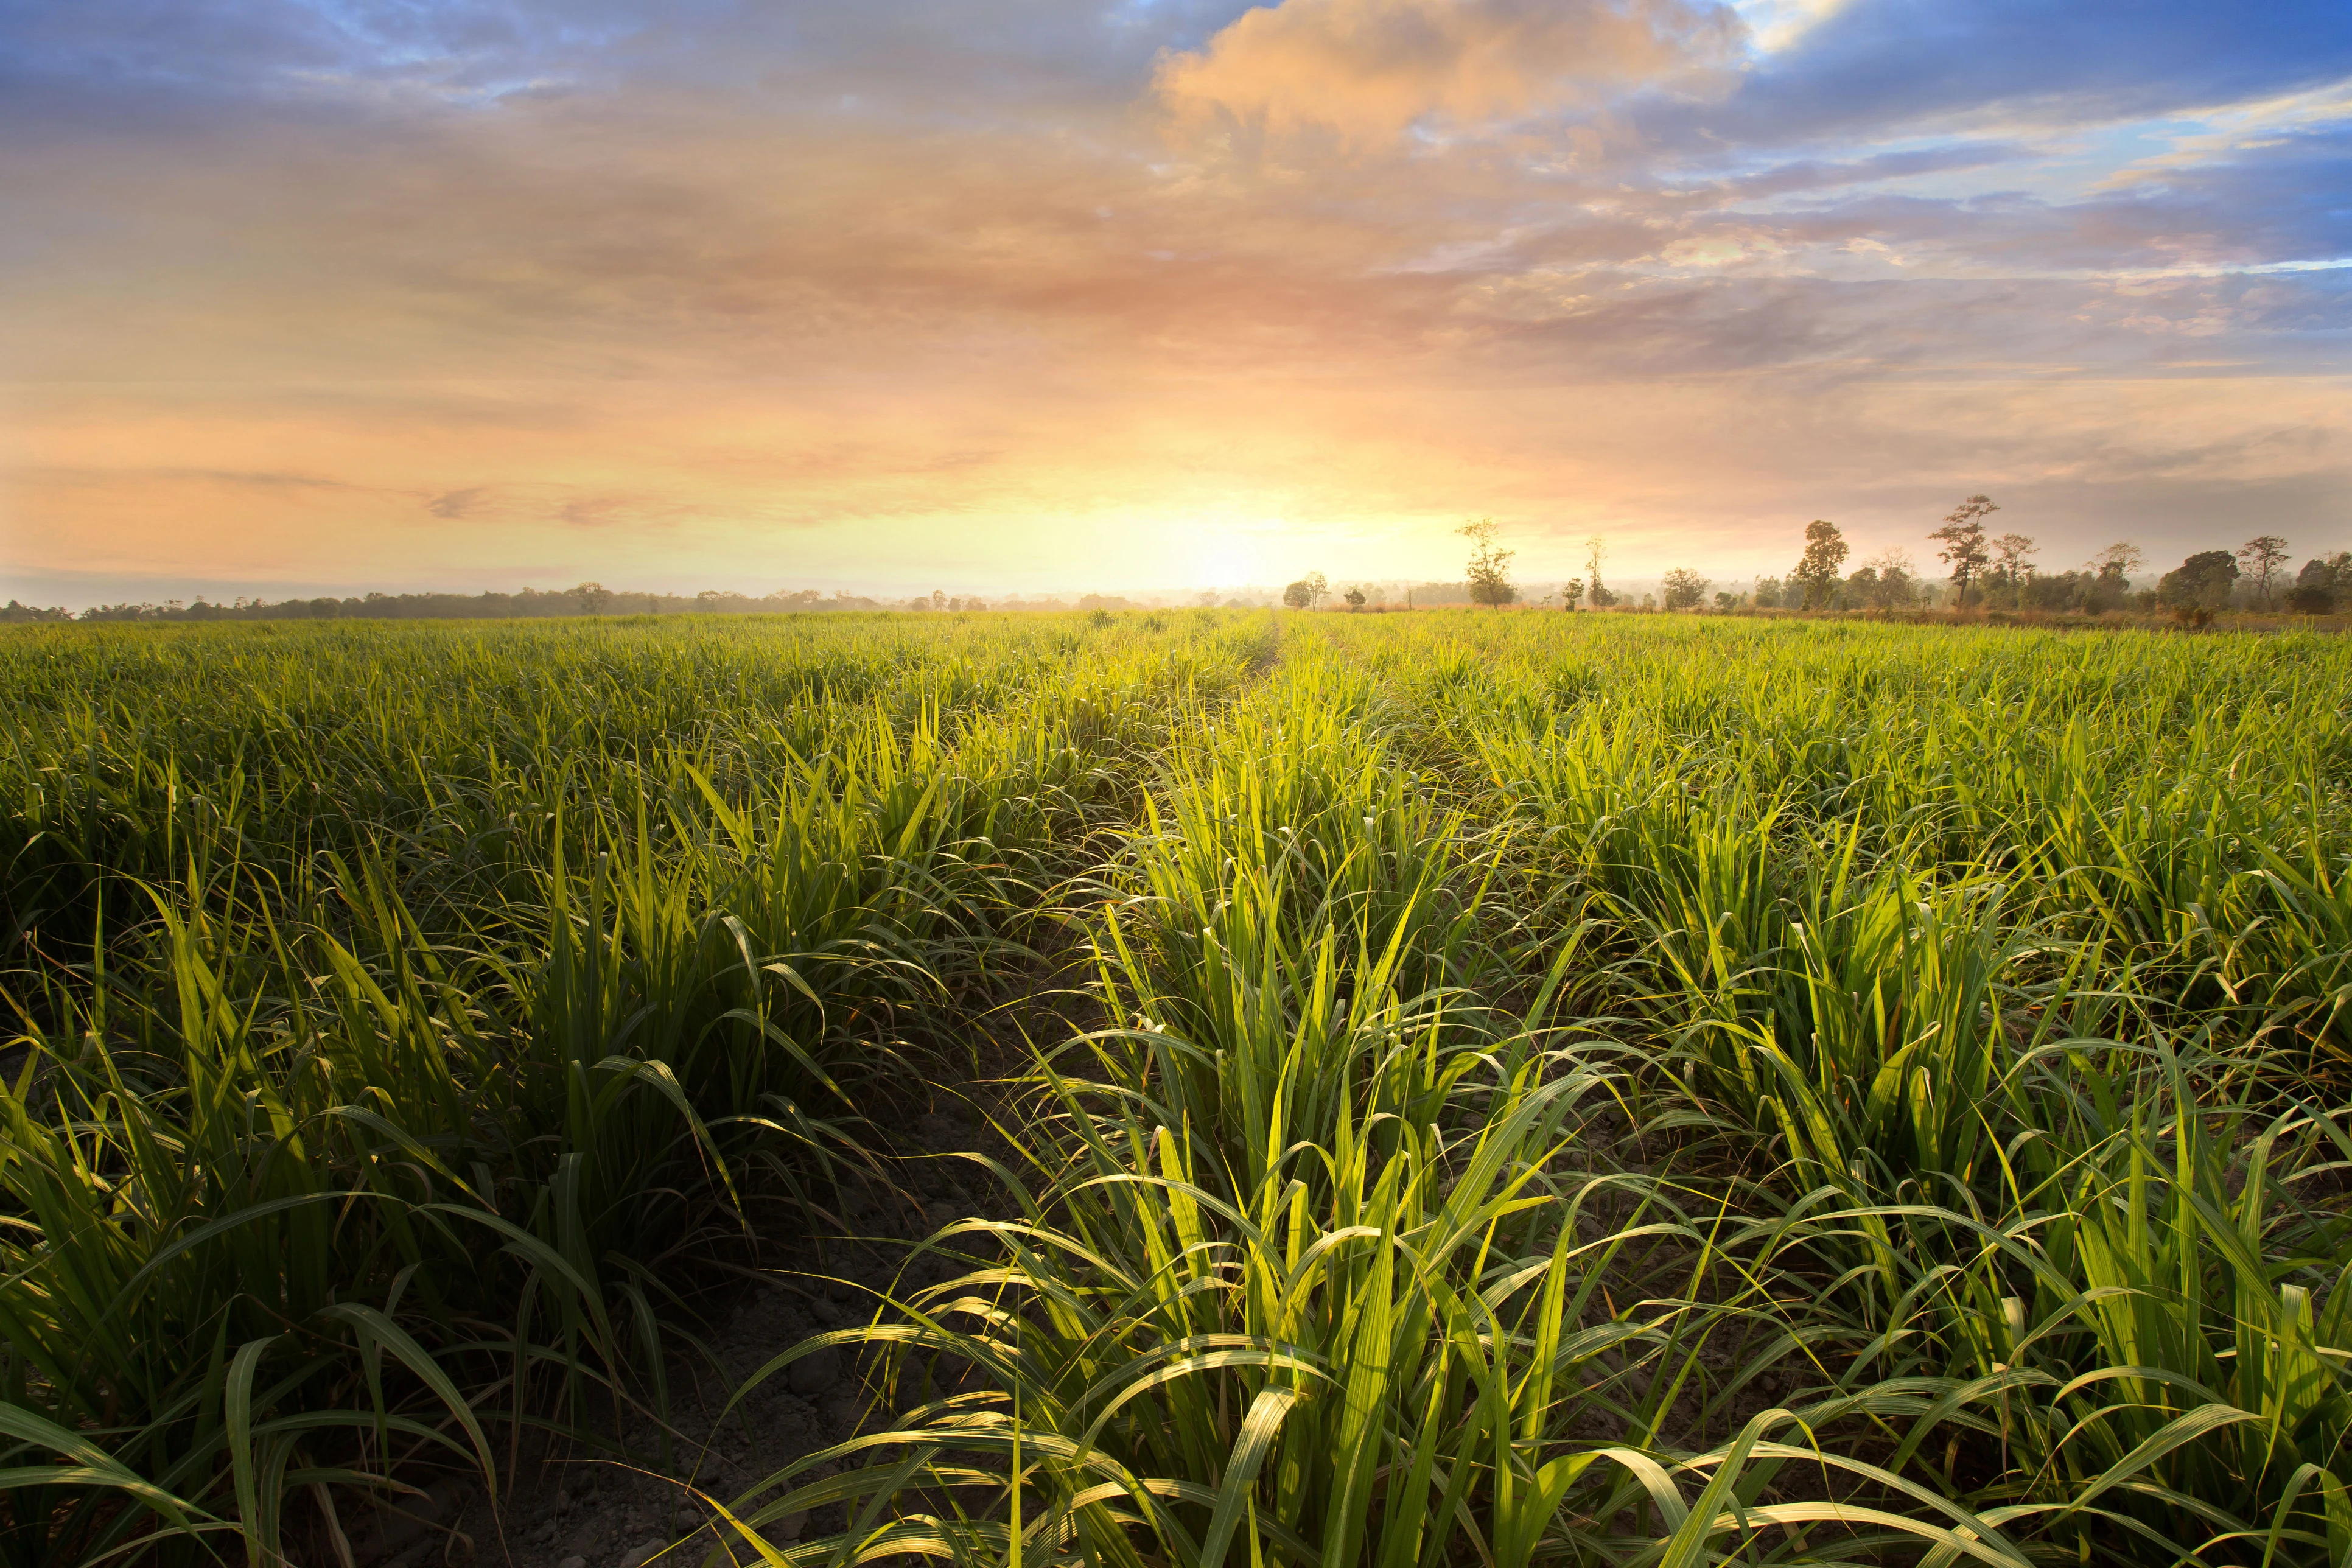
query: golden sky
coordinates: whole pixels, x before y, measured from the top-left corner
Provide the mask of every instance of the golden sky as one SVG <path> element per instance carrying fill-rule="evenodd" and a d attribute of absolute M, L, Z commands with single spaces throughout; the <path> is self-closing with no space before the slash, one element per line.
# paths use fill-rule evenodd
<path fill-rule="evenodd" d="M 1459 520 L 1494 515 L 1530 579 L 1568 574 L 1597 531 L 1623 578 L 1688 563 L 1723 578 L 1787 568 L 1812 516 L 1927 560 L 1924 534 L 1960 495 L 1989 490 L 2057 570 L 2122 537 L 2167 558 L 2275 531 L 2301 555 L 2352 547 L 2352 7 L 2273 6 L 2252 30 L 2201 5 L 1290 0 L 1267 7 L 1020 0 L 882 5 L 235 4 L 180 9 L 99 0 L 0 18 L 0 591 L 44 603 L 357 588 L 617 586 L 1033 592 L 1459 575 Z"/>

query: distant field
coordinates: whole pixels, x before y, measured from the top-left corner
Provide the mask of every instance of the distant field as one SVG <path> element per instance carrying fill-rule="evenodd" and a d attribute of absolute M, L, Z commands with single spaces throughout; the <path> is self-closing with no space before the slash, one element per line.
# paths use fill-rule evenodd
<path fill-rule="evenodd" d="M 1381 617 L 1191 612 L 0 628 L 8 1066 L 0 1245 L 8 1568 L 134 1555 L 311 1562 L 326 1518 L 385 1477 L 507 1468 L 524 1428 L 597 1436 L 614 1390 L 656 1408 L 703 1300 L 842 1173 L 893 1152 L 892 1095 L 972 1069 L 942 1044 L 995 1031 L 991 1008 L 1044 985 L 1091 984 L 1102 1028 L 1036 1045 L 1011 1223 L 954 1233 L 961 1268 L 853 1332 L 898 1434 L 735 1499 L 738 1556 L 1196 1564 L 1696 1563 L 1721 1560 L 2336 1563 L 2352 1548 L 2352 645 L 2340 638 L 1452 612 Z M 836 1533 L 787 1543 L 774 1522 L 810 1510 Z"/>

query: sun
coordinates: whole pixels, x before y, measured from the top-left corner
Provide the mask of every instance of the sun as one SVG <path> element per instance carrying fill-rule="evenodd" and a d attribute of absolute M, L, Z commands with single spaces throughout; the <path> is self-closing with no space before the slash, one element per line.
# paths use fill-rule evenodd
<path fill-rule="evenodd" d="M 1228 524 L 1213 523 L 1203 521 L 1192 524 L 1180 523 L 1175 526 L 1193 531 L 1195 536 L 1183 544 L 1181 556 L 1188 583 L 1200 586 L 1234 586 L 1257 581 L 1264 574 L 1263 558 L 1256 540 Z"/>

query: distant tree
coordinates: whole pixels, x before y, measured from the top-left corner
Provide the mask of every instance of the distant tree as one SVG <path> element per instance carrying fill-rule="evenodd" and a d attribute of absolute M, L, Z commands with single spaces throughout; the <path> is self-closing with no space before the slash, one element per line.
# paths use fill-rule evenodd
<path fill-rule="evenodd" d="M 1344 596 L 1351 613 L 1360 613 L 1367 602 L 1367 596 L 1360 585 L 1359 585 L 1350 587 Z"/>
<path fill-rule="evenodd" d="M 2177 611 L 2213 612 L 2225 607 L 2241 571 L 2231 552 L 2218 550 L 2197 552 L 2186 558 L 2180 567 L 2162 576 L 2157 590 L 2158 603 Z"/>
<path fill-rule="evenodd" d="M 2126 579 L 2144 565 L 2146 557 L 2143 550 L 2134 542 L 2119 542 L 2106 547 L 2093 556 L 2087 564 L 2100 574 Z"/>
<path fill-rule="evenodd" d="M 1916 606 L 1918 602 L 1918 584 L 1911 559 L 1899 549 L 1888 548 L 1861 563 L 1843 584 L 1844 602 L 1859 607 L 1883 609 Z"/>
<path fill-rule="evenodd" d="M 1472 542 L 1472 552 L 1465 566 L 1465 579 L 1474 603 L 1496 607 L 1515 602 L 1519 595 L 1508 577 L 1508 565 L 1517 552 L 1496 549 L 1500 528 L 1490 517 L 1465 522 L 1454 531 Z"/>
<path fill-rule="evenodd" d="M 1320 573 L 1313 573 L 1286 585 L 1283 593 L 1283 602 L 1286 606 L 1296 609 L 1309 609 L 1321 595 L 1323 589 Z"/>
<path fill-rule="evenodd" d="M 2086 564 L 2093 574 L 2081 597 L 2082 607 L 2096 615 L 2121 607 L 2126 597 L 2130 575 L 2143 567 L 2146 554 L 2137 544 L 2120 541 L 2101 550 Z"/>
<path fill-rule="evenodd" d="M 1806 545 L 1801 560 L 1790 575 L 1790 584 L 1801 590 L 1803 608 L 1817 608 L 1828 605 L 1841 581 L 1841 568 L 1850 551 L 1836 525 L 1824 520 L 1814 520 L 1806 529 Z"/>
<path fill-rule="evenodd" d="M 1563 612 L 1574 612 L 1585 594 L 1585 582 L 1580 578 L 1569 580 L 1563 584 L 1559 591 Z"/>
<path fill-rule="evenodd" d="M 2029 557 L 2038 552 L 2039 547 L 2031 537 L 2012 531 L 1990 542 L 1993 561 L 1988 578 L 2002 584 L 2011 607 L 2022 607 L 2025 584 L 2033 572 Z"/>
<path fill-rule="evenodd" d="M 590 581 L 579 584 L 572 592 L 579 603 L 582 613 L 592 616 L 603 614 L 612 599 L 612 594 L 599 583 Z"/>
<path fill-rule="evenodd" d="M 1990 556 L 1985 537 L 1985 519 L 2000 509 L 1986 495 L 1967 497 L 1945 520 L 1944 526 L 1927 536 L 1945 545 L 1938 556 L 1951 567 L 1957 606 L 1966 607 L 1972 584 L 1977 581 Z"/>
<path fill-rule="evenodd" d="M 2288 559 L 2287 541 L 2280 536 L 2265 534 L 2249 541 L 2235 552 L 2238 559 L 2245 563 L 2245 573 L 2251 577 L 2259 598 L 2264 607 L 2270 606 L 2272 584 Z"/>
<path fill-rule="evenodd" d="M 1753 604 L 1759 608 L 1771 609 L 1782 607 L 1784 603 L 1783 587 L 1780 578 L 1759 575 L 1751 580 L 1751 596 Z"/>
<path fill-rule="evenodd" d="M 1665 574 L 1661 584 L 1664 608 L 1670 611 L 1685 611 L 1700 607 L 1712 584 L 1690 568 L 1675 568 Z"/>
<path fill-rule="evenodd" d="M 2287 597 L 2288 606 L 2301 614 L 2327 614 L 2352 598 L 2352 552 L 2337 552 L 2334 555 L 2306 561 Z"/>
<path fill-rule="evenodd" d="M 1727 613 L 1741 608 L 1744 596 L 1730 591 L 1717 591 L 1714 596 L 1717 610 L 1720 613 Z"/>
<path fill-rule="evenodd" d="M 1588 596 L 1594 609 L 1610 608 L 1617 603 L 1617 596 L 1604 586 L 1600 566 L 1607 552 L 1604 536 L 1595 534 L 1587 539 L 1589 588 Z"/>

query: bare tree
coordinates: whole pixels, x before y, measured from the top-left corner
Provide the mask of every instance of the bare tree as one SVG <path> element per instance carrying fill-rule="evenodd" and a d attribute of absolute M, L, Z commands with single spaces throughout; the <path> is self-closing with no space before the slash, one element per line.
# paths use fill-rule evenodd
<path fill-rule="evenodd" d="M 1943 527 L 1927 536 L 1946 545 L 1939 557 L 1951 566 L 1958 606 L 1965 607 L 1971 582 L 1979 576 L 1990 557 L 1985 537 L 1985 519 L 2000 509 L 1986 495 L 1967 497 L 1947 518 Z"/>
<path fill-rule="evenodd" d="M 2245 574 L 2252 578 L 2263 607 L 2269 607 L 2272 601 L 2272 583 L 2288 559 L 2287 541 L 2280 536 L 2265 534 L 2249 541 L 2235 552 L 2239 560 L 2246 563 Z"/>

